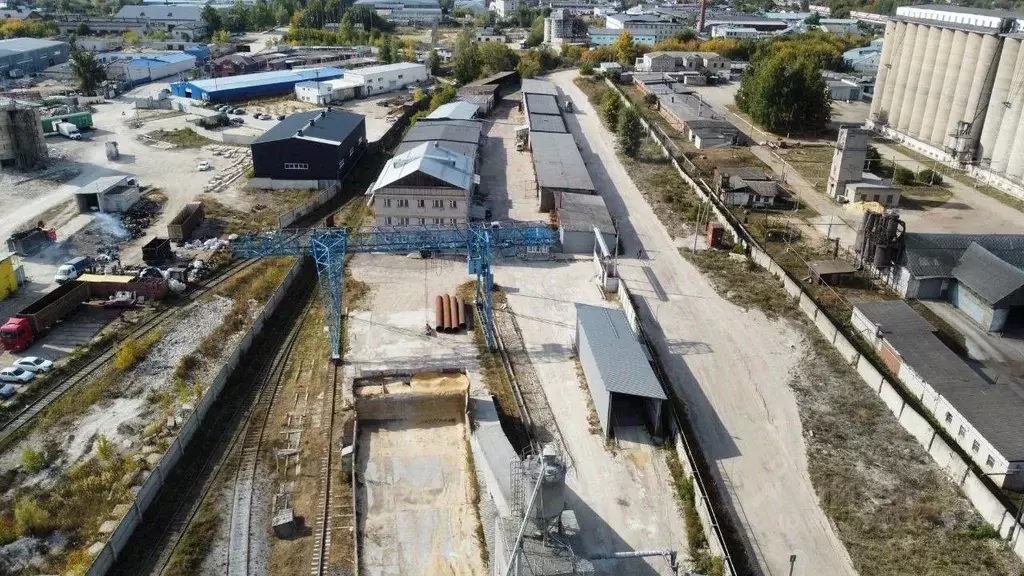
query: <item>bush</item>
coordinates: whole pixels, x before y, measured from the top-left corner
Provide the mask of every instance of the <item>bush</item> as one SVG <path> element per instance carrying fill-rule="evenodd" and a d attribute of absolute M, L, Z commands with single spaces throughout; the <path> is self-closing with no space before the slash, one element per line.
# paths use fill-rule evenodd
<path fill-rule="evenodd" d="M 112 442 L 104 435 L 100 434 L 97 438 L 97 453 L 102 462 L 109 462 L 115 454 L 115 448 Z"/>
<path fill-rule="evenodd" d="M 18 538 L 18 534 L 12 522 L 6 518 L 0 518 L 0 546 L 6 545 L 14 541 Z"/>
<path fill-rule="evenodd" d="M 968 537 L 975 540 L 996 539 L 1000 539 L 1001 536 L 998 530 L 985 522 L 980 522 L 969 525 L 965 533 Z"/>
<path fill-rule="evenodd" d="M 31 534 L 39 534 L 45 532 L 49 526 L 49 515 L 38 503 L 34 498 L 28 497 L 24 497 L 15 504 L 15 528 L 18 533 L 22 535 Z"/>
<path fill-rule="evenodd" d="M 941 174 L 931 169 L 926 168 L 917 173 L 917 179 L 919 183 L 931 185 L 940 185 L 944 182 Z"/>
<path fill-rule="evenodd" d="M 622 107 L 622 103 L 617 93 L 613 91 L 607 91 L 601 98 L 601 114 L 607 126 L 612 130 L 616 130 L 619 122 L 619 118 Z"/>
<path fill-rule="evenodd" d="M 739 243 L 736 244 L 732 246 L 731 252 L 732 254 L 745 255 L 745 249 L 743 245 Z"/>
<path fill-rule="evenodd" d="M 584 76 L 589 76 L 594 74 L 594 69 L 592 65 L 585 62 L 580 65 L 579 70 L 580 74 Z"/>
<path fill-rule="evenodd" d="M 33 474 L 46 468 L 47 464 L 44 454 L 31 448 L 23 450 L 22 459 L 22 463 L 24 468 L 28 473 Z"/>
<path fill-rule="evenodd" d="M 915 182 L 915 176 L 914 172 L 906 168 L 897 166 L 894 171 L 893 176 L 893 184 L 902 185 L 913 185 Z"/>

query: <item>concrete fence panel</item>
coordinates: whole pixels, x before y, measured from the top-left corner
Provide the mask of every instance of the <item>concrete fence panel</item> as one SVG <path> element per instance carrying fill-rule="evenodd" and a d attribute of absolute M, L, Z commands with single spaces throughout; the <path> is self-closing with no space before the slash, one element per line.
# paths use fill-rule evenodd
<path fill-rule="evenodd" d="M 161 460 L 159 465 L 162 470 L 161 473 L 165 478 L 172 471 L 174 466 L 181 457 L 182 453 L 181 447 L 176 438 L 175 440 L 170 446 L 164 456 Z"/>
<path fill-rule="evenodd" d="M 998 528 L 1000 527 L 1007 513 L 1006 507 L 990 491 L 981 480 L 972 473 L 967 475 L 962 485 L 962 490 L 978 511 L 986 522 Z"/>
<path fill-rule="evenodd" d="M 899 379 L 903 382 L 906 388 L 915 398 L 922 399 L 924 395 L 926 385 L 921 377 L 910 366 L 905 363 L 901 363 L 900 369 L 898 375 Z"/>
<path fill-rule="evenodd" d="M 798 307 L 804 312 L 807 317 L 813 321 L 817 317 L 819 310 L 817 306 L 811 298 L 806 293 L 798 292 Z"/>
<path fill-rule="evenodd" d="M 894 415 L 899 419 L 905 407 L 905 403 L 897 390 L 887 381 L 883 380 L 879 389 L 879 396 Z"/>
<path fill-rule="evenodd" d="M 1020 533 L 1024 530 L 1024 526 L 1018 524 L 1015 530 L 1015 534 L 1012 540 L 1012 548 L 1016 555 L 1021 558 L 1024 558 L 1024 536 Z"/>
<path fill-rule="evenodd" d="M 814 323 L 825 340 L 834 345 L 836 337 L 838 333 L 837 329 L 825 313 L 818 313 L 814 319 Z"/>
<path fill-rule="evenodd" d="M 787 276 L 787 275 L 783 274 L 779 276 L 782 281 L 785 290 L 790 296 L 797 297 L 801 295 L 802 291 L 802 287 L 792 280 Z"/>
<path fill-rule="evenodd" d="M 112 548 L 108 542 L 97 556 L 93 560 L 91 566 L 87 572 L 87 576 L 101 576 L 107 573 L 112 566 L 115 560 Z"/>
<path fill-rule="evenodd" d="M 152 502 L 163 483 L 163 478 L 158 472 L 159 468 L 150 472 L 146 480 L 141 487 L 135 498 L 136 504 L 143 513 L 147 510 L 149 506 Z"/>
<path fill-rule="evenodd" d="M 119 557 L 140 521 L 140 515 L 137 507 L 133 505 L 129 509 L 125 516 L 121 520 L 109 538 L 109 544 L 111 547 L 115 558 Z"/>
<path fill-rule="evenodd" d="M 960 456 L 960 455 L 949 446 L 942 437 L 936 435 L 932 440 L 928 450 L 929 454 L 938 465 L 943 469 L 953 482 L 959 486 L 968 472 L 968 465 Z"/>
<path fill-rule="evenodd" d="M 197 413 L 193 412 L 184 421 L 178 434 L 178 439 L 182 446 L 187 446 L 191 440 L 195 433 L 201 420 Z"/>
<path fill-rule="evenodd" d="M 868 386 L 874 390 L 878 391 L 882 383 L 883 378 L 881 374 L 871 363 L 868 359 L 862 356 L 858 360 L 856 367 L 858 373 Z"/>
<path fill-rule="evenodd" d="M 899 417 L 900 424 L 913 436 L 917 439 L 920 444 L 927 449 L 936 433 L 929 422 L 920 414 L 915 410 L 908 406 Z"/>
<path fill-rule="evenodd" d="M 860 354 L 849 340 L 842 333 L 837 331 L 836 335 L 833 341 L 833 345 L 838 352 L 852 365 L 856 365 L 860 358 Z"/>

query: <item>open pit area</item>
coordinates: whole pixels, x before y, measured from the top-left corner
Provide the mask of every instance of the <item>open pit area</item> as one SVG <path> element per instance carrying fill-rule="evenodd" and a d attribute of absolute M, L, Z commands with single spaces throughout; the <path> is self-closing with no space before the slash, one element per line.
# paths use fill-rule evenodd
<path fill-rule="evenodd" d="M 474 501 L 478 489 L 467 465 L 471 463 L 466 422 L 466 405 L 469 380 L 461 374 L 419 373 L 405 380 L 381 379 L 383 383 L 359 382 L 354 390 L 358 428 L 356 442 L 358 490 L 356 494 L 363 572 L 375 576 L 410 574 L 485 574 L 480 543 L 476 538 L 479 521 Z"/>

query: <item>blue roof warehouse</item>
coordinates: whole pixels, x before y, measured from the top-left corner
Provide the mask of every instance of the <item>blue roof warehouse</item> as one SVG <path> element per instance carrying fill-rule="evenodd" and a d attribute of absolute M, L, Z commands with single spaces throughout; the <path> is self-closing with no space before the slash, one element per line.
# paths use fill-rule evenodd
<path fill-rule="evenodd" d="M 292 92 L 298 82 L 340 79 L 344 74 L 344 70 L 336 68 L 312 68 L 310 69 L 273 71 L 227 77 L 171 83 L 171 91 L 174 96 L 217 102 L 236 100 L 254 97 Z"/>

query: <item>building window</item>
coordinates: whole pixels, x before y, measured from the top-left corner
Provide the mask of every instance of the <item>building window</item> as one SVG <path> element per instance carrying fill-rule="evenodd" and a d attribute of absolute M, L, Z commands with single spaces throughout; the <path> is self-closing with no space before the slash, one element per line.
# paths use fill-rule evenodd
<path fill-rule="evenodd" d="M 408 208 L 409 206 L 409 200 L 407 199 L 397 199 L 397 204 L 399 208 Z"/>
<path fill-rule="evenodd" d="M 350 156 L 354 154 L 355 148 L 350 148 L 349 155 Z"/>
<path fill-rule="evenodd" d="M 995 463 L 994 459 L 990 454 L 986 459 L 986 466 L 990 468 L 994 467 Z"/>
<path fill-rule="evenodd" d="M 309 163 L 284 163 L 284 169 L 291 170 L 309 170 Z"/>
<path fill-rule="evenodd" d="M 436 199 L 434 200 L 433 201 L 433 208 L 438 209 L 444 209 L 444 204 L 443 200 Z"/>
<path fill-rule="evenodd" d="M 443 225 L 443 218 L 433 218 L 433 224 L 439 226 Z"/>
<path fill-rule="evenodd" d="M 455 209 L 458 207 L 458 203 L 457 200 L 450 200 L 449 203 L 449 207 L 453 209 Z"/>
<path fill-rule="evenodd" d="M 951 413 L 947 411 L 945 415 L 945 422 L 948 424 L 952 422 L 953 417 Z"/>
<path fill-rule="evenodd" d="M 383 200 L 383 206 L 386 207 L 391 207 L 392 203 L 391 199 L 387 198 Z"/>
<path fill-rule="evenodd" d="M 449 221 L 450 225 L 454 226 L 458 224 L 458 222 L 456 218 L 451 218 Z"/>
<path fill-rule="evenodd" d="M 422 226 L 426 224 L 426 219 L 424 218 L 419 218 L 419 224 Z"/>
<path fill-rule="evenodd" d="M 410 221 L 409 218 L 399 218 L 398 221 L 399 221 L 399 225 L 408 226 Z"/>
<path fill-rule="evenodd" d="M 421 199 L 420 199 L 418 200 L 417 201 L 417 207 L 420 208 L 425 208 L 425 200 Z"/>
<path fill-rule="evenodd" d="M 398 79 L 403 79 L 403 75 L 399 74 L 398 77 Z"/>
<path fill-rule="evenodd" d="M 385 224 L 388 225 L 392 225 L 392 218 L 390 217 L 386 217 L 385 220 Z"/>
<path fill-rule="evenodd" d="M 965 426 L 961 425 L 959 428 L 958 433 L 958 437 L 963 438 L 964 438 L 966 434 L 966 430 Z"/>
<path fill-rule="evenodd" d="M 972 452 L 973 452 L 977 453 L 980 448 L 980 443 L 976 440 L 975 439 L 972 443 Z"/>

